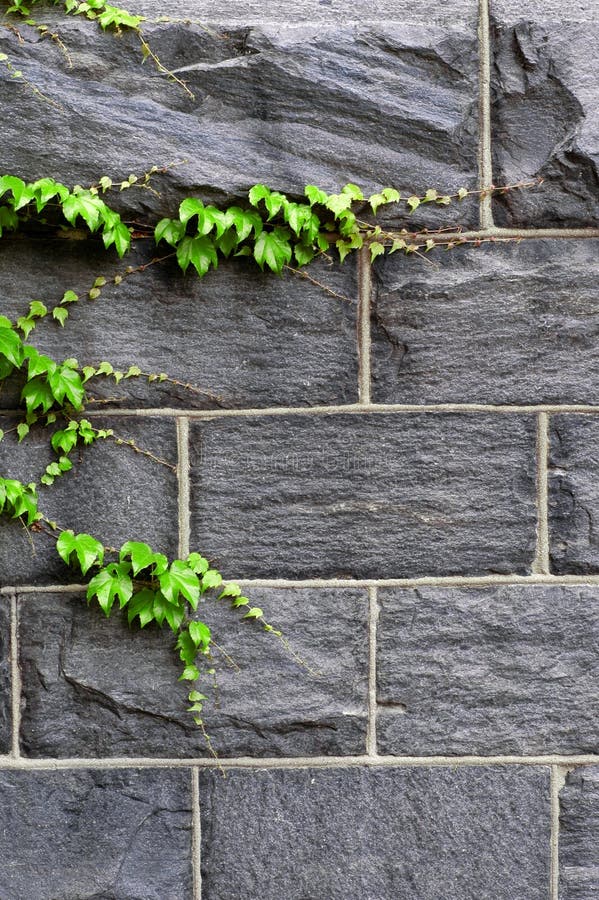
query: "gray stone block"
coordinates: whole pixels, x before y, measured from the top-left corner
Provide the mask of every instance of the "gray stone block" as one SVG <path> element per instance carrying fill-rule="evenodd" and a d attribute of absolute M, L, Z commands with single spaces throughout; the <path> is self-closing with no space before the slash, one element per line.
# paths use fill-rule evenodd
<path fill-rule="evenodd" d="M 401 415 L 391 414 L 345 415 L 311 417 L 287 416 L 191 424 L 192 486 L 192 542 L 214 557 L 230 577 L 393 577 L 528 571 L 534 552 L 535 535 L 534 484 L 534 422 L 533 417 L 431 414 Z"/>
<path fill-rule="evenodd" d="M 242 260 L 222 261 L 220 268 L 200 281 L 194 273 L 184 276 L 176 265 L 155 266 L 124 281 L 118 288 L 106 285 L 100 299 L 70 307 L 70 317 L 64 330 L 51 320 L 39 324 L 29 341 L 58 360 L 74 355 L 82 365 L 99 363 L 104 358 L 125 371 L 134 363 L 145 372 L 163 373 L 210 393 L 196 393 L 166 382 L 149 385 L 140 379 L 127 379 L 118 386 L 103 378 L 88 383 L 90 397 L 117 398 L 119 406 L 250 407 L 355 402 L 358 398 L 356 330 L 356 261 L 348 259 L 344 265 L 315 262 L 305 274 L 341 296 L 333 296 L 309 280 L 287 272 L 282 278 L 260 272 L 257 266 Z M 91 287 L 96 276 L 122 272 L 129 260 L 119 263 L 84 242 L 56 240 L 45 243 L 15 240 L 3 264 L 4 313 L 14 318 L 26 312 L 30 298 L 38 298 L 53 306 L 68 288 L 83 296 Z M 131 264 L 137 266 L 152 258 L 146 247 L 135 253 Z M 2 407 L 17 403 L 18 396 L 2 391 Z M 27 295 L 23 297 L 23 274 L 27 272 Z"/>
<path fill-rule="evenodd" d="M 230 771 L 226 780 L 211 771 L 200 773 L 200 803 L 202 815 L 202 887 L 204 900 L 323 900 L 438 900 L 451 897 L 461 900 L 546 900 L 549 880 L 549 778 L 547 769 L 486 767 L 482 768 L 450 768 Z"/>
<path fill-rule="evenodd" d="M 11 747 L 12 710 L 10 668 L 10 646 L 11 642 L 10 617 L 10 600 L 5 597 L 0 597 L 0 755 L 8 753 Z"/>
<path fill-rule="evenodd" d="M 111 441 L 98 441 L 92 446 L 72 454 L 73 469 L 57 480 L 52 487 L 40 489 L 39 509 L 62 527 L 92 534 L 109 546 L 119 545 L 128 540 L 144 540 L 162 552 L 176 555 L 178 540 L 177 480 L 175 473 L 159 463 L 124 446 L 118 447 Z M 78 583 L 81 579 L 60 560 L 54 548 L 54 541 L 43 534 L 32 534 L 18 522 L 4 519 L 0 524 L 0 584 L 50 584 L 67 581 Z M 0 446 L 0 471 L 3 477 L 16 478 L 25 482 L 38 481 L 48 462 L 57 458 L 51 449 L 47 429 L 35 429 L 17 448 L 14 434 L 7 434 Z M 135 440 L 138 446 L 176 465 L 177 460 L 175 425 L 171 419 L 109 418 L 94 418 L 94 426 L 112 428 L 118 437 Z M 7 430 L 19 420 L 0 416 L 0 427 Z"/>
<path fill-rule="evenodd" d="M 193 17 L 202 21 L 212 21 L 226 23 L 237 21 L 246 23 L 263 22 L 338 24 L 345 22 L 379 21 L 386 23 L 390 21 L 411 22 L 422 24 L 433 22 L 454 25 L 458 22 L 475 23 L 477 11 L 476 0 L 453 0 L 450 10 L 445 0 L 432 0 L 425 9 L 416 5 L 399 10 L 394 0 L 382 0 L 354 3 L 350 6 L 340 0 L 303 0 L 292 5 L 282 4 L 273 0 L 262 2 L 258 0 L 223 0 L 216 8 L 210 0 L 193 0 Z M 168 16 L 188 18 L 191 12 L 189 4 L 183 0 L 136 0 L 135 11 L 150 17 Z"/>
<path fill-rule="evenodd" d="M 599 572 L 599 540 L 596 533 L 595 521 L 599 513 L 599 487 L 597 478 L 599 471 L 599 419 L 589 415 L 561 415 L 551 417 L 551 445 L 549 465 L 549 497 L 550 545 L 552 568 L 557 574 Z"/>
<path fill-rule="evenodd" d="M 277 638 L 246 622 L 226 605 L 210 602 L 200 608 L 200 617 L 208 623 L 221 650 L 214 653 L 218 690 L 213 690 L 213 677 L 206 675 L 200 688 L 208 697 L 203 715 L 215 749 L 221 757 L 289 755 L 358 754 L 365 750 L 368 667 L 366 625 L 368 608 L 364 592 L 341 590 L 278 590 L 252 589 L 251 601 L 264 609 L 267 620 L 281 627 L 292 648 L 318 675 L 302 670 Z M 209 755 L 203 736 L 186 711 L 188 684 L 177 682 L 181 669 L 169 630 L 128 628 L 118 615 L 107 621 L 97 607 L 88 609 L 82 596 L 22 595 L 19 605 L 20 653 L 24 698 L 21 733 L 23 752 L 30 757 L 48 756 L 69 757 L 115 756 L 194 757 Z M 230 668 L 228 657 L 239 669 Z"/>
<path fill-rule="evenodd" d="M 50 173 L 71 183 L 90 184 L 107 172 L 115 179 L 175 161 L 188 160 L 155 183 L 164 189 L 160 198 L 148 192 L 128 192 L 122 202 L 136 205 L 129 218 L 139 220 L 140 211 L 174 209 L 182 196 L 196 192 L 209 199 L 244 198 L 252 185 L 262 181 L 280 190 L 301 194 L 308 183 L 334 191 L 350 180 L 369 190 L 391 184 L 405 192 L 437 187 L 444 192 L 476 183 L 478 61 L 475 22 L 455 18 L 451 26 L 433 24 L 434 16 L 421 9 L 416 17 L 420 24 L 395 23 L 378 26 L 323 25 L 322 21 L 293 28 L 270 24 L 205 29 L 202 25 L 166 24 L 148 27 L 148 38 L 162 62 L 185 78 L 195 95 L 194 101 L 147 65 L 140 66 L 140 45 L 135 35 L 101 35 L 94 24 L 75 18 L 54 17 L 74 62 L 70 69 L 59 48 L 27 31 L 24 46 L 7 30 L 0 46 L 38 88 L 63 108 L 52 112 L 52 125 L 48 128 L 39 97 L 9 79 L 0 83 L 0 101 L 18 111 L 4 122 L 6 152 L 0 156 L 0 167 L 31 178 Z M 451 221 L 452 212 L 437 209 L 439 222 Z"/>
<path fill-rule="evenodd" d="M 438 251 L 430 256 L 437 266 L 425 265 L 421 260 L 396 256 L 377 261 L 372 318 L 373 397 L 375 401 L 404 403 L 475 402 L 499 404 L 564 403 L 595 403 L 599 387 L 599 269 L 595 241 L 572 241 L 565 247 L 557 241 L 530 241 L 517 245 L 487 245 L 474 249 L 458 248 L 449 253 Z M 572 290 L 572 270 L 576 271 L 576 291 Z"/>
<path fill-rule="evenodd" d="M 596 123 L 599 106 L 599 86 L 594 59 L 599 29 L 587 4 L 575 3 L 566 6 L 553 3 L 516 4 L 510 1 L 493 5 L 494 30 L 493 131 L 494 178 L 498 184 L 542 177 L 545 183 L 535 192 L 512 192 L 496 200 L 494 206 L 497 224 L 536 226 L 577 226 L 596 225 L 599 221 L 599 205 L 597 191 L 597 167 L 599 159 L 599 145 Z"/>
<path fill-rule="evenodd" d="M 101 900 L 188 900 L 192 891 L 190 775 L 189 771 L 145 770 L 124 769 L 119 771 L 5 771 L 0 773 L 0 853 L 2 860 L 0 871 L 0 894 L 7 900 L 69 900 L 86 897 Z"/>
<path fill-rule="evenodd" d="M 378 626 L 377 691 L 378 708 L 377 729 L 380 754 L 416 755 L 517 755 L 599 753 L 599 728 L 596 715 L 596 689 L 599 672 L 597 645 L 599 638 L 599 589 L 593 587 L 536 585 L 480 588 L 429 588 L 379 591 L 380 615 Z"/>
<path fill-rule="evenodd" d="M 597 833 L 599 829 L 599 767 L 581 767 L 567 773 L 560 797 L 559 861 L 560 866 L 559 893 L 560 900 L 594 900 L 599 892 L 599 857 L 597 841 Z"/>

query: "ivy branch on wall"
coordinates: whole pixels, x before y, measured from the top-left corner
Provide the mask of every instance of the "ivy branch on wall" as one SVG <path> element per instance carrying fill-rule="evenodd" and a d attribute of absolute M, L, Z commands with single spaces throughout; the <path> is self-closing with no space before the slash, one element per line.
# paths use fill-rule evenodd
<path fill-rule="evenodd" d="M 371 261 L 384 254 L 399 252 L 424 258 L 434 248 L 481 242 L 481 238 L 462 236 L 459 229 L 420 230 L 408 227 L 390 228 L 376 222 L 379 209 L 392 207 L 394 220 L 427 204 L 444 208 L 469 196 L 533 186 L 528 182 L 480 191 L 463 188 L 450 195 L 433 190 L 402 196 L 395 188 L 385 188 L 367 197 L 356 184 L 347 184 L 337 193 L 329 194 L 314 185 L 306 186 L 303 197 L 290 197 L 259 183 L 250 189 L 246 203 L 220 208 L 195 197 L 184 198 L 175 214 L 154 223 L 128 223 L 104 198 L 134 188 L 151 189 L 150 180 L 168 168 L 153 167 L 149 172 L 114 182 L 106 175 L 89 187 L 69 187 L 47 176 L 28 183 L 11 173 L 0 177 L 0 239 L 7 239 L 19 229 L 55 234 L 83 236 L 122 258 L 132 250 L 132 241 L 147 241 L 157 252 L 143 265 L 128 268 L 110 279 L 99 275 L 85 294 L 79 295 L 69 286 L 58 300 L 34 299 L 15 321 L 0 314 L 0 386 L 10 377 L 20 378 L 22 418 L 14 428 L 19 442 L 27 439 L 31 429 L 45 429 L 54 458 L 36 480 L 26 484 L 15 479 L 0 477 L 0 514 L 52 538 L 60 558 L 87 584 L 87 600 L 97 602 L 107 617 L 116 607 L 125 614 L 130 625 L 169 627 L 182 666 L 180 680 L 189 682 L 189 710 L 212 751 L 203 716 L 202 678 L 214 674 L 212 649 L 215 645 L 210 628 L 198 618 L 199 606 L 209 600 L 223 601 L 281 641 L 293 653 L 283 635 L 234 583 L 225 582 L 220 572 L 198 551 L 172 561 L 143 541 L 126 541 L 120 548 L 106 547 L 96 536 L 75 532 L 44 515 L 37 493 L 73 469 L 72 454 L 99 441 L 111 441 L 175 470 L 173 465 L 110 429 L 96 429 L 85 415 L 90 386 L 99 380 L 121 382 L 142 378 L 151 383 L 170 382 L 212 400 L 219 400 L 211 392 L 161 373 L 145 372 L 134 361 L 122 371 L 108 361 L 80 363 L 76 358 L 53 359 L 35 347 L 35 330 L 43 319 L 59 328 L 67 326 L 72 307 L 82 300 L 97 301 L 108 283 L 116 286 L 153 266 L 173 259 L 183 273 L 194 271 L 200 279 L 230 257 L 246 257 L 263 269 L 279 275 L 284 271 L 316 281 L 302 270 L 316 258 L 340 259 L 367 247 Z M 103 29 L 129 29 L 139 35 L 144 58 L 150 57 L 159 70 L 188 91 L 188 87 L 160 63 L 139 28 L 143 19 L 102 0 L 51 0 L 51 5 L 98 22 Z M 5 11 L 63 45 L 59 36 L 33 19 L 32 8 L 42 6 L 41 0 L 15 0 Z M 11 78 L 25 78 L 3 53 L 0 58 Z M 25 82 L 45 100 L 35 85 Z"/>

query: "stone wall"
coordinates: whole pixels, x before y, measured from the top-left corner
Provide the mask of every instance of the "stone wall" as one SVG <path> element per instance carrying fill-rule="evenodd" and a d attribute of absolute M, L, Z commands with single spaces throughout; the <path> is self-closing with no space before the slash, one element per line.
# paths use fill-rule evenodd
<path fill-rule="evenodd" d="M 543 188 L 424 213 L 416 221 L 433 227 L 457 222 L 491 243 L 431 255 L 432 264 L 404 257 L 311 266 L 311 280 L 263 275 L 240 260 L 201 280 L 156 267 L 95 303 L 80 303 L 66 329 L 39 328 L 38 342 L 55 354 L 167 372 L 221 397 L 218 403 L 175 387 L 130 385 L 128 399 L 100 405 L 93 418 L 176 465 L 176 472 L 113 445 L 97 445 L 43 500 L 48 514 L 113 544 L 136 537 L 172 554 L 201 548 L 278 623 L 315 674 L 303 670 L 275 639 L 238 623 L 228 609 L 210 608 L 210 623 L 241 671 L 220 666 L 219 693 L 206 714 L 220 762 L 216 764 L 186 713 L 177 664 L 163 633 L 134 631 L 85 607 L 82 590 L 43 542 L 11 523 L 0 528 L 0 898 L 10 900 L 589 900 L 599 895 L 599 410 L 598 113 L 598 3 L 499 0 L 433 0 L 425 4 L 304 0 L 300 4 L 139 0 L 135 11 L 201 21 L 150 23 L 146 31 L 163 62 L 183 75 L 196 95 L 193 102 L 141 61 L 134 36 L 104 37 L 91 23 L 50 13 L 73 64 L 56 41 L 2 30 L 0 46 L 59 109 L 3 73 L 1 168 L 31 179 L 46 174 L 81 185 L 186 159 L 157 182 L 162 195 L 130 190 L 121 200 L 131 219 L 173 212 L 184 195 L 239 201 L 256 181 L 298 194 L 306 183 L 447 190 L 544 177 Z M 0 313 L 15 315 L 32 297 L 58 299 L 66 287 L 85 290 L 96 275 L 117 273 L 123 265 L 86 243 L 29 238 L 2 245 Z M 45 438 L 33 437 L 18 449 L 8 436 L 0 446 L 1 472 L 27 480 L 49 459 Z M 14 425 L 14 396 L 4 391 L 2 420 Z"/>

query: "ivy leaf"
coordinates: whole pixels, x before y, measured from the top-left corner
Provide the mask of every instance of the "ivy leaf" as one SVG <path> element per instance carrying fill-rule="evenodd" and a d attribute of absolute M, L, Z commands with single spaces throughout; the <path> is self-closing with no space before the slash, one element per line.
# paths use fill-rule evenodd
<path fill-rule="evenodd" d="M 412 196 L 407 199 L 407 204 L 410 208 L 410 211 L 413 212 L 419 207 L 420 203 L 420 199 L 416 196 Z"/>
<path fill-rule="evenodd" d="M 81 377 L 77 372 L 70 368 L 63 365 L 57 368 L 54 372 L 48 373 L 48 381 L 53 394 L 56 400 L 60 403 L 66 398 L 75 408 L 80 408 L 82 404 L 85 393 Z"/>
<path fill-rule="evenodd" d="M 195 661 L 197 654 L 197 649 L 189 633 L 187 630 L 182 630 L 178 636 L 175 647 L 179 650 L 179 656 L 182 662 L 188 665 L 192 665 Z"/>
<path fill-rule="evenodd" d="M 258 619 L 263 617 L 263 610 L 257 607 L 251 607 L 248 611 L 243 617 L 243 619 Z"/>
<path fill-rule="evenodd" d="M 202 555 L 196 552 L 191 552 L 188 556 L 186 561 L 194 573 L 202 575 L 209 569 L 209 562 Z"/>
<path fill-rule="evenodd" d="M 177 248 L 177 260 L 181 269 L 185 272 L 191 263 L 195 268 L 199 276 L 202 277 L 207 273 L 212 264 L 215 268 L 218 266 L 218 259 L 215 247 L 211 239 L 207 237 L 192 237 L 186 236 L 179 244 Z"/>
<path fill-rule="evenodd" d="M 346 193 L 334 194 L 329 196 L 326 201 L 326 207 L 330 210 L 337 216 L 343 211 L 350 209 L 352 202 L 352 198 L 350 194 Z"/>
<path fill-rule="evenodd" d="M 122 561 L 129 557 L 131 561 L 131 566 L 134 577 L 143 569 L 149 567 L 154 561 L 155 554 L 151 547 L 147 544 L 142 542 L 129 541 L 122 545 L 119 555 L 120 560 Z"/>
<path fill-rule="evenodd" d="M 193 198 L 188 198 L 183 200 L 179 207 L 179 219 L 185 226 L 193 216 L 198 216 L 198 232 L 203 224 L 205 207 L 201 200 Z"/>
<path fill-rule="evenodd" d="M 64 327 L 65 322 L 69 315 L 68 309 L 58 306 L 53 309 L 52 314 L 53 318 L 58 321 L 61 326 Z"/>
<path fill-rule="evenodd" d="M 216 569 L 210 569 L 202 576 L 201 587 L 201 594 L 205 593 L 209 589 L 219 587 L 222 583 L 222 576 Z"/>
<path fill-rule="evenodd" d="M 198 577 L 193 571 L 188 564 L 180 560 L 174 560 L 168 570 L 159 576 L 160 588 L 167 599 L 170 603 L 177 604 L 179 592 L 186 598 L 194 610 L 196 609 L 199 601 L 200 591 L 200 583 Z"/>
<path fill-rule="evenodd" d="M 241 592 L 241 588 L 236 583 L 230 583 L 225 586 L 223 590 L 219 595 L 217 599 L 220 600 L 227 597 L 236 597 L 240 596 Z"/>
<path fill-rule="evenodd" d="M 342 189 L 342 193 L 350 196 L 353 201 L 360 201 L 364 200 L 364 196 L 362 190 L 356 185 L 352 183 L 347 183 Z"/>
<path fill-rule="evenodd" d="M 178 680 L 181 681 L 185 680 L 190 681 L 195 681 L 199 679 L 200 675 L 198 668 L 194 665 L 187 665 Z"/>
<path fill-rule="evenodd" d="M 88 191 L 83 191 L 80 193 L 71 193 L 62 201 L 62 211 L 65 218 L 71 225 L 75 225 L 76 221 L 79 216 L 83 219 L 91 232 L 93 232 L 97 230 L 102 220 L 102 213 L 105 207 L 104 202 L 97 197 L 93 195 Z"/>
<path fill-rule="evenodd" d="M 153 591 L 148 588 L 144 588 L 135 594 L 127 605 L 127 611 L 128 623 L 131 625 L 135 618 L 139 618 L 140 624 L 142 628 L 154 620 L 154 607 L 155 595 Z"/>
<path fill-rule="evenodd" d="M 104 555 L 104 547 L 99 541 L 90 535 L 85 533 L 75 534 L 70 530 L 66 530 L 61 533 L 57 541 L 56 548 L 58 553 L 67 565 L 71 564 L 71 556 L 75 552 L 82 574 L 86 574 L 90 567 L 96 563 L 102 564 Z"/>
<path fill-rule="evenodd" d="M 313 185 L 306 185 L 304 193 L 308 198 L 311 206 L 318 204 L 326 206 L 328 198 L 328 195 L 324 191 Z"/>
<path fill-rule="evenodd" d="M 133 594 L 133 585 L 129 574 L 130 566 L 126 563 L 113 563 L 100 570 L 89 582 L 87 593 L 88 601 L 95 597 L 108 617 L 116 597 L 118 597 L 121 609 L 127 604 Z"/>
<path fill-rule="evenodd" d="M 304 266 L 310 263 L 314 257 L 316 252 L 311 245 L 296 244 L 294 248 L 294 255 L 299 266 Z"/>
<path fill-rule="evenodd" d="M 373 241 L 375 242 L 370 243 L 370 251 L 371 263 L 375 260 L 378 255 L 384 254 L 385 250 L 384 245 L 379 242 Z"/>
<path fill-rule="evenodd" d="M 244 241 L 254 230 L 254 236 L 257 237 L 263 229 L 263 222 L 259 214 L 251 210 L 243 210 L 238 207 L 231 207 L 227 210 L 231 218 L 231 222 L 237 233 L 240 242 Z"/>
<path fill-rule="evenodd" d="M 18 442 L 21 443 L 22 441 L 28 434 L 30 429 L 28 424 L 22 422 L 17 425 Z"/>
<path fill-rule="evenodd" d="M 188 629 L 190 636 L 196 648 L 203 652 L 207 650 L 211 641 L 211 632 L 208 626 L 200 621 L 193 621 L 189 623 Z"/>
<path fill-rule="evenodd" d="M 257 238 L 254 249 L 254 258 L 259 265 L 263 270 L 265 264 L 274 272 L 278 274 L 282 271 L 284 265 L 290 263 L 292 256 L 292 250 L 289 241 L 289 233 L 288 229 L 277 227 L 271 232 L 267 232 L 263 231 Z"/>
<path fill-rule="evenodd" d="M 11 364 L 17 367 L 21 365 L 23 358 L 23 352 L 22 341 L 19 335 L 11 328 L 0 327 L 0 354 L 6 358 Z"/>
<path fill-rule="evenodd" d="M 162 240 L 172 246 L 176 246 L 185 234 L 185 225 L 181 221 L 168 218 L 164 218 L 158 222 L 154 232 L 156 245 Z"/>
<path fill-rule="evenodd" d="M 26 382 L 21 392 L 21 399 L 25 401 L 27 411 L 31 412 L 36 409 L 41 408 L 42 412 L 47 412 L 54 404 L 54 396 L 46 380 L 41 377 L 37 377 Z"/>
<path fill-rule="evenodd" d="M 131 243 L 131 233 L 128 227 L 120 221 L 115 224 L 104 229 L 102 234 L 104 246 L 107 249 L 114 244 L 116 250 L 119 258 L 122 258 L 129 248 Z"/>

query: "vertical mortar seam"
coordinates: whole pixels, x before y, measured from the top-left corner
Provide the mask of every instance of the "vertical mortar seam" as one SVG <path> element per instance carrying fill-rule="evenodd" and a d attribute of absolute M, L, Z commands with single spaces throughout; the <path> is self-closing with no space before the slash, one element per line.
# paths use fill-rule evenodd
<path fill-rule="evenodd" d="M 482 191 L 493 184 L 492 166 L 491 133 L 491 104 L 490 97 L 491 63 L 489 9 L 489 0 L 479 0 L 478 40 L 479 60 L 479 145 L 478 149 L 479 187 Z M 494 226 L 491 195 L 481 195 L 479 206 L 480 226 L 484 229 Z"/>
<path fill-rule="evenodd" d="M 193 881 L 193 900 L 202 900 L 201 854 L 201 824 L 199 794 L 199 768 L 194 766 L 191 770 L 192 812 L 192 859 Z"/>
<path fill-rule="evenodd" d="M 371 404 L 371 335 L 370 320 L 372 285 L 370 251 L 367 244 L 358 251 L 358 308 L 357 333 L 358 355 L 358 395 L 360 404 Z"/>
<path fill-rule="evenodd" d="M 178 519 L 179 537 L 178 548 L 180 558 L 185 558 L 189 554 L 190 538 L 190 483 L 189 460 L 189 419 L 182 417 L 176 420 L 178 457 L 177 468 L 178 492 Z"/>
<path fill-rule="evenodd" d="M 12 719 L 11 726 L 11 758 L 20 759 L 20 715 L 21 693 L 21 680 L 19 666 L 18 639 L 18 618 L 17 595 L 13 594 L 10 598 L 10 651 Z"/>
<path fill-rule="evenodd" d="M 377 737 L 376 724 L 377 702 L 376 679 L 377 645 L 378 599 L 378 592 L 376 587 L 370 587 L 368 591 L 369 600 L 368 607 L 369 662 L 368 679 L 368 717 L 366 743 L 366 752 L 369 757 L 377 757 Z"/>
<path fill-rule="evenodd" d="M 560 810 L 559 801 L 559 793 L 564 781 L 564 770 L 558 765 L 552 765 L 550 771 L 550 801 L 551 819 L 550 842 L 550 890 L 549 892 L 550 900 L 559 900 L 559 814 Z"/>
<path fill-rule="evenodd" d="M 549 524 L 548 519 L 548 466 L 549 444 L 549 417 L 547 413 L 541 411 L 537 417 L 536 460 L 537 526 L 537 543 L 536 554 L 532 569 L 532 574 L 550 574 Z"/>

